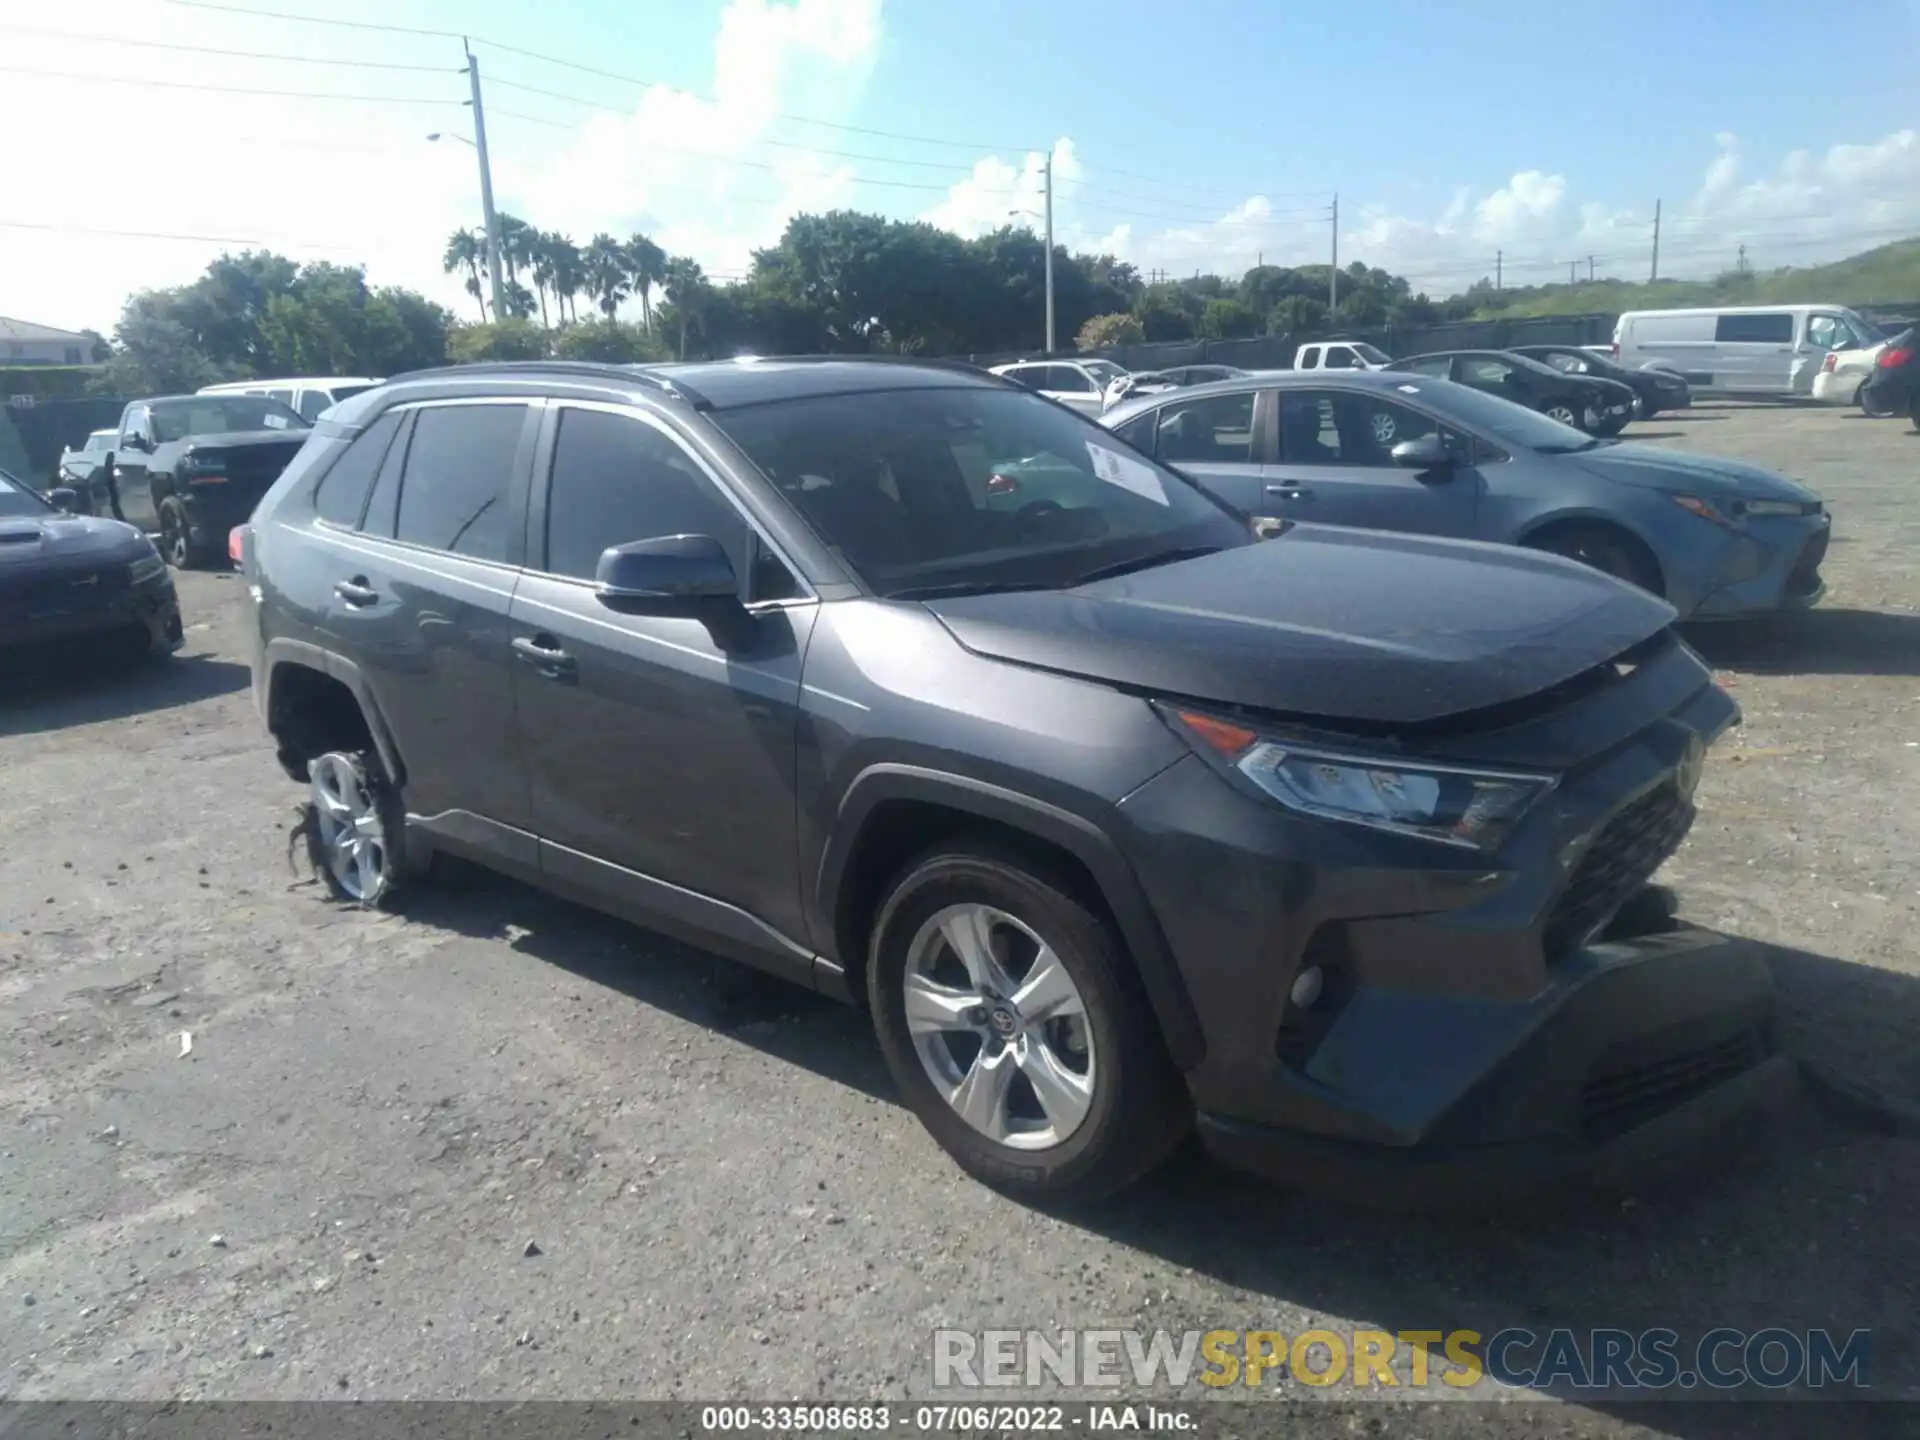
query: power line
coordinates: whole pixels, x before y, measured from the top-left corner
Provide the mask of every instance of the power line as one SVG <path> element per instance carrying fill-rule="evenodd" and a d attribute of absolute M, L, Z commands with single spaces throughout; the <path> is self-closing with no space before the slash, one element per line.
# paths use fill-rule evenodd
<path fill-rule="evenodd" d="M 0 229 L 24 230 L 58 234 L 77 234 L 103 237 L 264 246 L 279 245 L 287 248 L 346 252 L 360 247 L 294 241 L 270 237 L 242 237 L 114 229 L 74 225 L 16 221 L 0 219 Z"/>
<path fill-rule="evenodd" d="M 74 80 L 92 84 L 101 83 L 213 93 L 338 101 L 424 105 L 464 105 L 463 101 L 414 96 L 373 95 L 331 91 L 311 91 L 229 86 L 190 82 L 58 71 L 12 66 L 0 66 L 0 73 L 19 74 L 41 78 Z"/>
<path fill-rule="evenodd" d="M 411 64 L 231 49 L 151 40 L 115 35 L 77 33 L 34 27 L 7 24 L 0 28 L 11 33 L 29 34 L 76 41 L 164 50 L 182 53 L 196 53 L 222 57 L 424 73 L 459 73 L 458 67 Z"/>

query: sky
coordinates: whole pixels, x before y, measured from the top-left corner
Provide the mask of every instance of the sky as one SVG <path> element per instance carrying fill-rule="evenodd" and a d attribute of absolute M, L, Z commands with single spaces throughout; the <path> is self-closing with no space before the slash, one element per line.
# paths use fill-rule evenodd
<path fill-rule="evenodd" d="M 1662 276 L 1712 275 L 1745 258 L 1756 268 L 1820 262 L 1920 231 L 1920 0 L 1878 9 L 1869 27 L 1798 0 L 1749 0 L 1716 6 L 1628 0 L 1588 9 L 1497 0 L 1375 0 L 1339 7 L 1289 0 L 558 0 L 0 0 L 0 83 L 13 144 L 0 168 L 0 316 L 110 333 L 130 291 L 190 282 L 222 250 L 269 247 L 300 260 L 364 264 L 371 282 L 418 288 L 470 319 L 475 304 L 439 263 L 449 234 L 482 218 L 462 37 L 479 60 L 497 206 L 578 240 L 643 231 L 720 279 L 738 278 L 795 214 L 851 207 L 977 234 L 1010 222 L 1039 228 L 1047 157 L 1052 157 L 1056 240 L 1175 275 L 1327 260 L 1337 235 L 1339 260 L 1387 267 L 1438 297 L 1495 274 L 1514 285 L 1592 274 L 1647 278 L 1658 202 Z"/>

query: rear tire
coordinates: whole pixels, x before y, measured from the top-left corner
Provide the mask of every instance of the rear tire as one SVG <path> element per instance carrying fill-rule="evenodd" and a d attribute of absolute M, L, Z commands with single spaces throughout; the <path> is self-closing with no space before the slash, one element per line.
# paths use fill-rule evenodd
<path fill-rule="evenodd" d="M 1583 422 L 1583 408 L 1564 400 L 1550 400 L 1540 408 L 1548 418 L 1584 431 L 1586 428 Z"/>
<path fill-rule="evenodd" d="M 309 760 L 309 812 L 306 831 L 309 860 L 334 899 L 368 908 L 385 907 L 412 872 L 406 853 L 405 809 L 399 791 L 387 781 L 374 752 L 330 751 Z"/>
<path fill-rule="evenodd" d="M 1124 950 L 1107 925 L 1043 864 L 992 843 L 950 843 L 910 864 L 883 903 L 872 932 L 869 975 L 875 1029 L 895 1084 L 938 1143 L 972 1176 L 1019 1199 L 1060 1204 L 1087 1203 L 1119 1191 L 1156 1167 L 1189 1131 L 1192 1106 Z"/>
<path fill-rule="evenodd" d="M 1876 407 L 1869 398 L 1868 386 L 1864 381 L 1856 392 L 1856 401 L 1861 412 L 1869 418 L 1883 418 L 1892 412 Z"/>
<path fill-rule="evenodd" d="M 1528 547 L 1572 559 L 1659 596 L 1664 594 L 1657 563 L 1636 537 L 1604 525 L 1578 525 L 1552 530 L 1527 542 Z"/>
<path fill-rule="evenodd" d="M 206 568 L 211 562 L 214 553 L 211 548 L 192 539 L 191 526 L 183 503 L 176 497 L 170 496 L 160 502 L 158 509 L 161 539 L 159 547 L 168 564 L 179 570 Z"/>

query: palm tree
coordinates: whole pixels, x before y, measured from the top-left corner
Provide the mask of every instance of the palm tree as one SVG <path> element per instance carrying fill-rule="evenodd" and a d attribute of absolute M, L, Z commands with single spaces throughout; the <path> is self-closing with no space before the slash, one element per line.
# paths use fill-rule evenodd
<path fill-rule="evenodd" d="M 607 319 L 612 320 L 620 302 L 628 295 L 629 259 L 626 248 L 605 232 L 594 235 L 582 255 L 585 291 L 592 296 Z"/>
<path fill-rule="evenodd" d="M 443 272 L 450 275 L 463 268 L 468 272 L 464 287 L 479 305 L 482 325 L 487 321 L 487 307 L 481 280 L 480 268 L 485 256 L 485 243 L 483 237 L 475 231 L 462 229 L 452 233 L 443 252 Z"/>
<path fill-rule="evenodd" d="M 548 292 L 556 278 L 555 257 L 544 232 L 532 231 L 529 237 L 529 267 L 537 295 L 543 328 L 551 328 L 547 305 Z"/>
<path fill-rule="evenodd" d="M 667 258 L 663 249 L 646 235 L 636 232 L 626 246 L 628 275 L 632 291 L 641 299 L 643 324 L 651 332 L 653 320 L 651 294 L 652 288 L 665 282 Z"/>
<path fill-rule="evenodd" d="M 516 319 L 529 319 L 535 308 L 535 296 L 520 281 L 511 278 L 505 281 L 503 289 L 503 303 L 509 317 Z"/>
<path fill-rule="evenodd" d="M 708 282 L 700 265 L 689 257 L 672 257 L 667 260 L 663 268 L 664 287 L 673 305 L 678 321 L 678 358 L 685 360 L 689 328 L 699 329 L 704 307 Z"/>
<path fill-rule="evenodd" d="M 537 232 L 525 220 L 501 211 L 496 218 L 502 262 L 510 278 L 517 281 L 521 270 L 530 266 L 533 258 L 533 240 Z"/>
<path fill-rule="evenodd" d="M 582 288 L 584 280 L 581 253 L 578 246 L 567 236 L 558 232 L 548 232 L 543 238 L 551 261 L 552 275 L 550 283 L 557 301 L 563 308 L 563 320 L 577 319 L 574 301 Z"/>

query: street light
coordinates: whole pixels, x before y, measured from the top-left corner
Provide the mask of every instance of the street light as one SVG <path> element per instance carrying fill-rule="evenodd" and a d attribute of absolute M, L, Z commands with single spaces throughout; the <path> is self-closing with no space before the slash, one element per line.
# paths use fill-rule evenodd
<path fill-rule="evenodd" d="M 1046 214 L 1016 208 L 1008 211 L 1009 217 L 1020 216 L 1042 221 L 1045 227 L 1045 250 L 1044 263 L 1045 285 L 1045 350 L 1050 356 L 1055 350 L 1054 260 L 1051 212 L 1051 180 L 1049 163 L 1047 173 Z"/>

